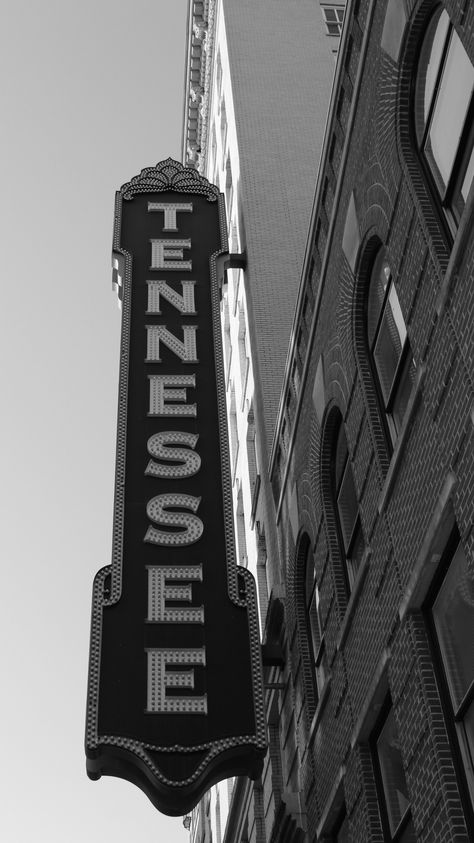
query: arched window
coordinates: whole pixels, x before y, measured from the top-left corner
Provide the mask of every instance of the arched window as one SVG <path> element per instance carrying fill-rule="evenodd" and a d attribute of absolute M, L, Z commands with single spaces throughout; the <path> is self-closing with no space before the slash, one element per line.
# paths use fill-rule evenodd
<path fill-rule="evenodd" d="M 425 35 L 418 65 L 415 96 L 415 116 L 416 136 L 419 150 L 429 170 L 431 179 L 452 232 L 456 230 L 470 190 L 474 172 L 474 67 L 453 26 L 446 11 L 440 6 L 432 18 Z"/>
<path fill-rule="evenodd" d="M 372 365 L 380 400 L 384 411 L 390 440 L 393 447 L 399 433 L 407 407 L 415 375 L 415 366 L 404 320 L 392 275 L 384 250 L 380 250 L 375 259 L 370 277 L 367 301 L 367 339 Z"/>
<path fill-rule="evenodd" d="M 327 662 L 324 638 L 321 622 L 320 609 L 320 600 L 313 555 L 309 539 L 305 536 L 304 543 L 306 547 L 304 560 L 305 570 L 305 604 L 307 625 L 310 647 L 311 666 L 313 674 L 313 680 L 316 685 L 318 699 L 324 686 L 327 674 Z"/>
<path fill-rule="evenodd" d="M 352 468 L 350 461 L 344 426 L 341 418 L 335 439 L 332 460 L 332 481 L 333 501 L 338 523 L 339 541 L 345 562 L 346 589 L 348 594 L 352 589 L 365 548 L 361 525 L 358 502 Z"/>

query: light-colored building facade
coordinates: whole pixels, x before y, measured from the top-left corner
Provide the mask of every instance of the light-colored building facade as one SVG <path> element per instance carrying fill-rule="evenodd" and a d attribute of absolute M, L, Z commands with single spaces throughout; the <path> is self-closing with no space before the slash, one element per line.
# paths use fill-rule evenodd
<path fill-rule="evenodd" d="M 313 198 L 316 165 L 320 154 L 334 69 L 333 49 L 339 35 L 329 31 L 320 4 L 312 0 L 190 0 L 182 162 L 196 168 L 225 193 L 230 252 L 240 256 L 240 266 L 228 269 L 222 297 L 222 319 L 238 562 L 251 570 L 258 582 L 261 628 L 264 636 L 269 595 L 282 592 L 273 494 L 268 479 L 269 457 L 276 419 Z M 209 793 L 192 816 L 191 840 L 195 843 L 223 840 L 231 805 L 237 803 L 233 782 L 223 782 Z M 262 806 L 253 822 L 273 823 L 272 766 L 269 754 L 262 784 L 240 786 L 239 805 L 248 801 Z M 234 840 L 230 826 L 225 840 Z M 288 737 L 288 753 L 295 741 Z"/>

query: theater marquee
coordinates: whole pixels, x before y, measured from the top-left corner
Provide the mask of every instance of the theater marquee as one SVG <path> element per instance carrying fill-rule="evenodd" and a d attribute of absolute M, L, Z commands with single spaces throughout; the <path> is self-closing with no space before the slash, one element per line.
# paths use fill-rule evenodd
<path fill-rule="evenodd" d="M 259 638 L 255 586 L 250 572 L 237 566 L 235 559 L 217 267 L 227 248 L 223 195 L 196 172 L 170 159 L 146 170 L 121 188 L 116 197 L 114 237 L 114 281 L 123 304 L 112 564 L 98 572 L 94 582 L 86 739 L 87 771 L 92 780 L 111 774 L 131 781 L 144 790 L 158 809 L 170 815 L 184 814 L 193 807 L 212 783 L 233 775 L 259 776 L 265 744 Z"/>

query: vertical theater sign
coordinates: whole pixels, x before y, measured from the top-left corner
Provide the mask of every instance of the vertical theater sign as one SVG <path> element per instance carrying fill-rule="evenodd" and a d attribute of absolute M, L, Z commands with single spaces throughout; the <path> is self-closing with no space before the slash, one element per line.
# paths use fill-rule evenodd
<path fill-rule="evenodd" d="M 196 172 L 170 159 L 152 168 L 146 168 L 116 194 L 113 255 L 114 281 L 123 304 L 112 563 L 99 571 L 94 580 L 86 738 L 87 772 L 93 780 L 107 774 L 122 777 L 141 787 L 160 811 L 175 816 L 189 811 L 212 783 L 233 775 L 260 775 L 265 742 L 259 636 L 254 577 L 236 564 L 219 309 L 218 267 L 226 252 L 226 229 L 223 196 Z"/>

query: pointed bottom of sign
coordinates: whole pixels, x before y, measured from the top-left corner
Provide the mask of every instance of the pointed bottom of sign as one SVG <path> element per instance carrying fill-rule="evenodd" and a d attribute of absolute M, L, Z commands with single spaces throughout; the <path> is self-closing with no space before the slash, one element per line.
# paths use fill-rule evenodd
<path fill-rule="evenodd" d="M 141 752 L 139 757 L 132 751 L 116 746 L 108 746 L 90 753 L 87 759 L 87 775 L 92 780 L 99 780 L 103 775 L 114 776 L 127 780 L 134 784 L 144 792 L 159 811 L 170 816 L 180 816 L 191 811 L 197 804 L 205 791 L 213 785 L 225 778 L 245 775 L 252 779 L 257 779 L 262 773 L 264 752 L 254 747 L 236 747 L 223 751 L 209 763 L 209 753 L 192 753 L 196 758 L 196 773 L 183 781 L 166 779 L 157 766 L 167 767 L 162 754 Z"/>

